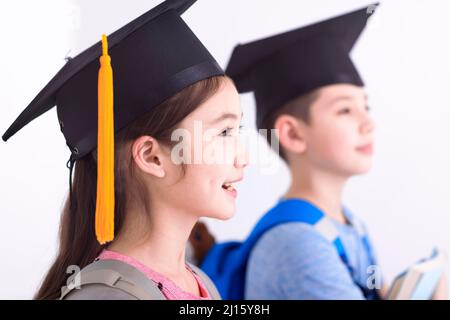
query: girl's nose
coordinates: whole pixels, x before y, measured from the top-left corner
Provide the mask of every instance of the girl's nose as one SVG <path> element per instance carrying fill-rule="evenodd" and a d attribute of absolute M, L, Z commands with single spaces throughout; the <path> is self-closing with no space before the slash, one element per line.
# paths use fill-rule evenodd
<path fill-rule="evenodd" d="M 238 137 L 236 144 L 237 144 L 235 161 L 234 166 L 237 168 L 244 168 L 248 165 L 249 161 L 249 156 L 247 151 L 245 147 L 241 142 L 239 138 Z"/>

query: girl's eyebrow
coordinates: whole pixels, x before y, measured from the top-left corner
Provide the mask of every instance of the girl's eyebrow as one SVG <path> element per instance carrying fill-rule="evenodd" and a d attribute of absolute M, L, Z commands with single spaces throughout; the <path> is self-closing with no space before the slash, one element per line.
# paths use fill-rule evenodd
<path fill-rule="evenodd" d="M 236 114 L 232 113 L 224 113 L 219 116 L 219 117 L 209 123 L 211 124 L 215 124 L 219 122 L 224 120 L 229 119 L 237 120 L 238 118 L 238 116 Z M 243 111 L 241 114 L 241 119 L 243 116 Z"/>

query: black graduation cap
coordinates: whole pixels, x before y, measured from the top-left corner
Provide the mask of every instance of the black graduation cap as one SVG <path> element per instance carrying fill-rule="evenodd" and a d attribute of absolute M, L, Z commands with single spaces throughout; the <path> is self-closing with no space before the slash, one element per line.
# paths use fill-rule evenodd
<path fill-rule="evenodd" d="M 274 111 L 293 99 L 325 85 L 340 83 L 348 83 L 363 87 L 363 82 L 350 58 L 349 54 L 365 26 L 368 19 L 376 9 L 377 3 L 362 9 L 291 31 L 235 47 L 225 73 L 233 79 L 240 93 L 254 91 L 257 109 L 257 127 L 262 129 L 262 124 L 266 117 Z"/>
<path fill-rule="evenodd" d="M 71 179 L 74 162 L 97 148 L 97 184 L 95 222 L 95 229 L 98 242 L 104 244 L 114 239 L 115 192 L 114 187 L 114 133 L 118 131 L 183 89 L 201 80 L 216 76 L 223 76 L 224 72 L 200 41 L 179 16 L 197 0 L 167 0 L 108 36 L 103 35 L 102 42 L 97 43 L 69 61 L 40 92 L 19 116 L 2 137 L 5 141 L 30 122 L 56 105 L 61 130 L 71 151 L 70 166 L 70 198 L 72 207 L 72 196 Z"/>
<path fill-rule="evenodd" d="M 196 0 L 167 0 L 108 36 L 109 53 L 114 71 L 114 126 L 116 132 L 181 90 L 197 81 L 218 75 L 224 75 L 223 71 L 212 56 L 186 24 L 180 17 Z M 83 157 L 97 146 L 97 86 L 99 66 L 99 59 L 102 53 L 102 46 L 100 41 L 67 62 L 64 66 L 33 100 L 1 137 L 6 141 L 31 121 L 56 106 L 62 132 L 75 160 Z"/>

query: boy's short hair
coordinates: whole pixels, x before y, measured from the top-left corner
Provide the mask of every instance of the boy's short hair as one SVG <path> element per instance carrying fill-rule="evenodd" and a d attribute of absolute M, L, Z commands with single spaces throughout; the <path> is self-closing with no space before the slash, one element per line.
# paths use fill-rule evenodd
<path fill-rule="evenodd" d="M 272 136 L 269 130 L 274 129 L 275 123 L 279 117 L 284 114 L 290 115 L 302 121 L 306 124 L 310 124 L 310 108 L 313 103 L 317 98 L 319 94 L 319 90 L 317 89 L 303 95 L 297 97 L 291 100 L 283 106 L 276 112 L 269 115 L 263 120 L 261 129 L 267 129 L 267 133 L 265 137 L 270 147 L 272 148 Z M 281 146 L 278 140 L 279 148 L 279 155 L 287 164 L 288 162 L 285 152 Z M 273 139 L 278 139 L 275 135 Z"/>

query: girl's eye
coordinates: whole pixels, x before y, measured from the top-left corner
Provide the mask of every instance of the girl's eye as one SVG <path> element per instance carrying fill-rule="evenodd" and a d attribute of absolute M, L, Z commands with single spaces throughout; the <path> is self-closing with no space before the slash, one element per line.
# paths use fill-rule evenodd
<path fill-rule="evenodd" d="M 371 107 L 367 105 L 366 108 L 366 110 L 368 113 L 371 112 Z"/>
<path fill-rule="evenodd" d="M 233 128 L 229 127 L 227 128 L 220 133 L 220 136 L 224 136 L 223 137 L 227 136 L 231 136 L 232 134 L 232 132 Z"/>
<path fill-rule="evenodd" d="M 231 136 L 233 135 L 233 130 L 234 132 L 235 128 L 229 127 L 227 128 L 220 133 L 219 136 L 224 136 L 222 137 Z M 239 131 L 237 132 L 241 133 L 242 128 L 243 130 L 243 125 L 240 125 L 239 127 Z"/>

